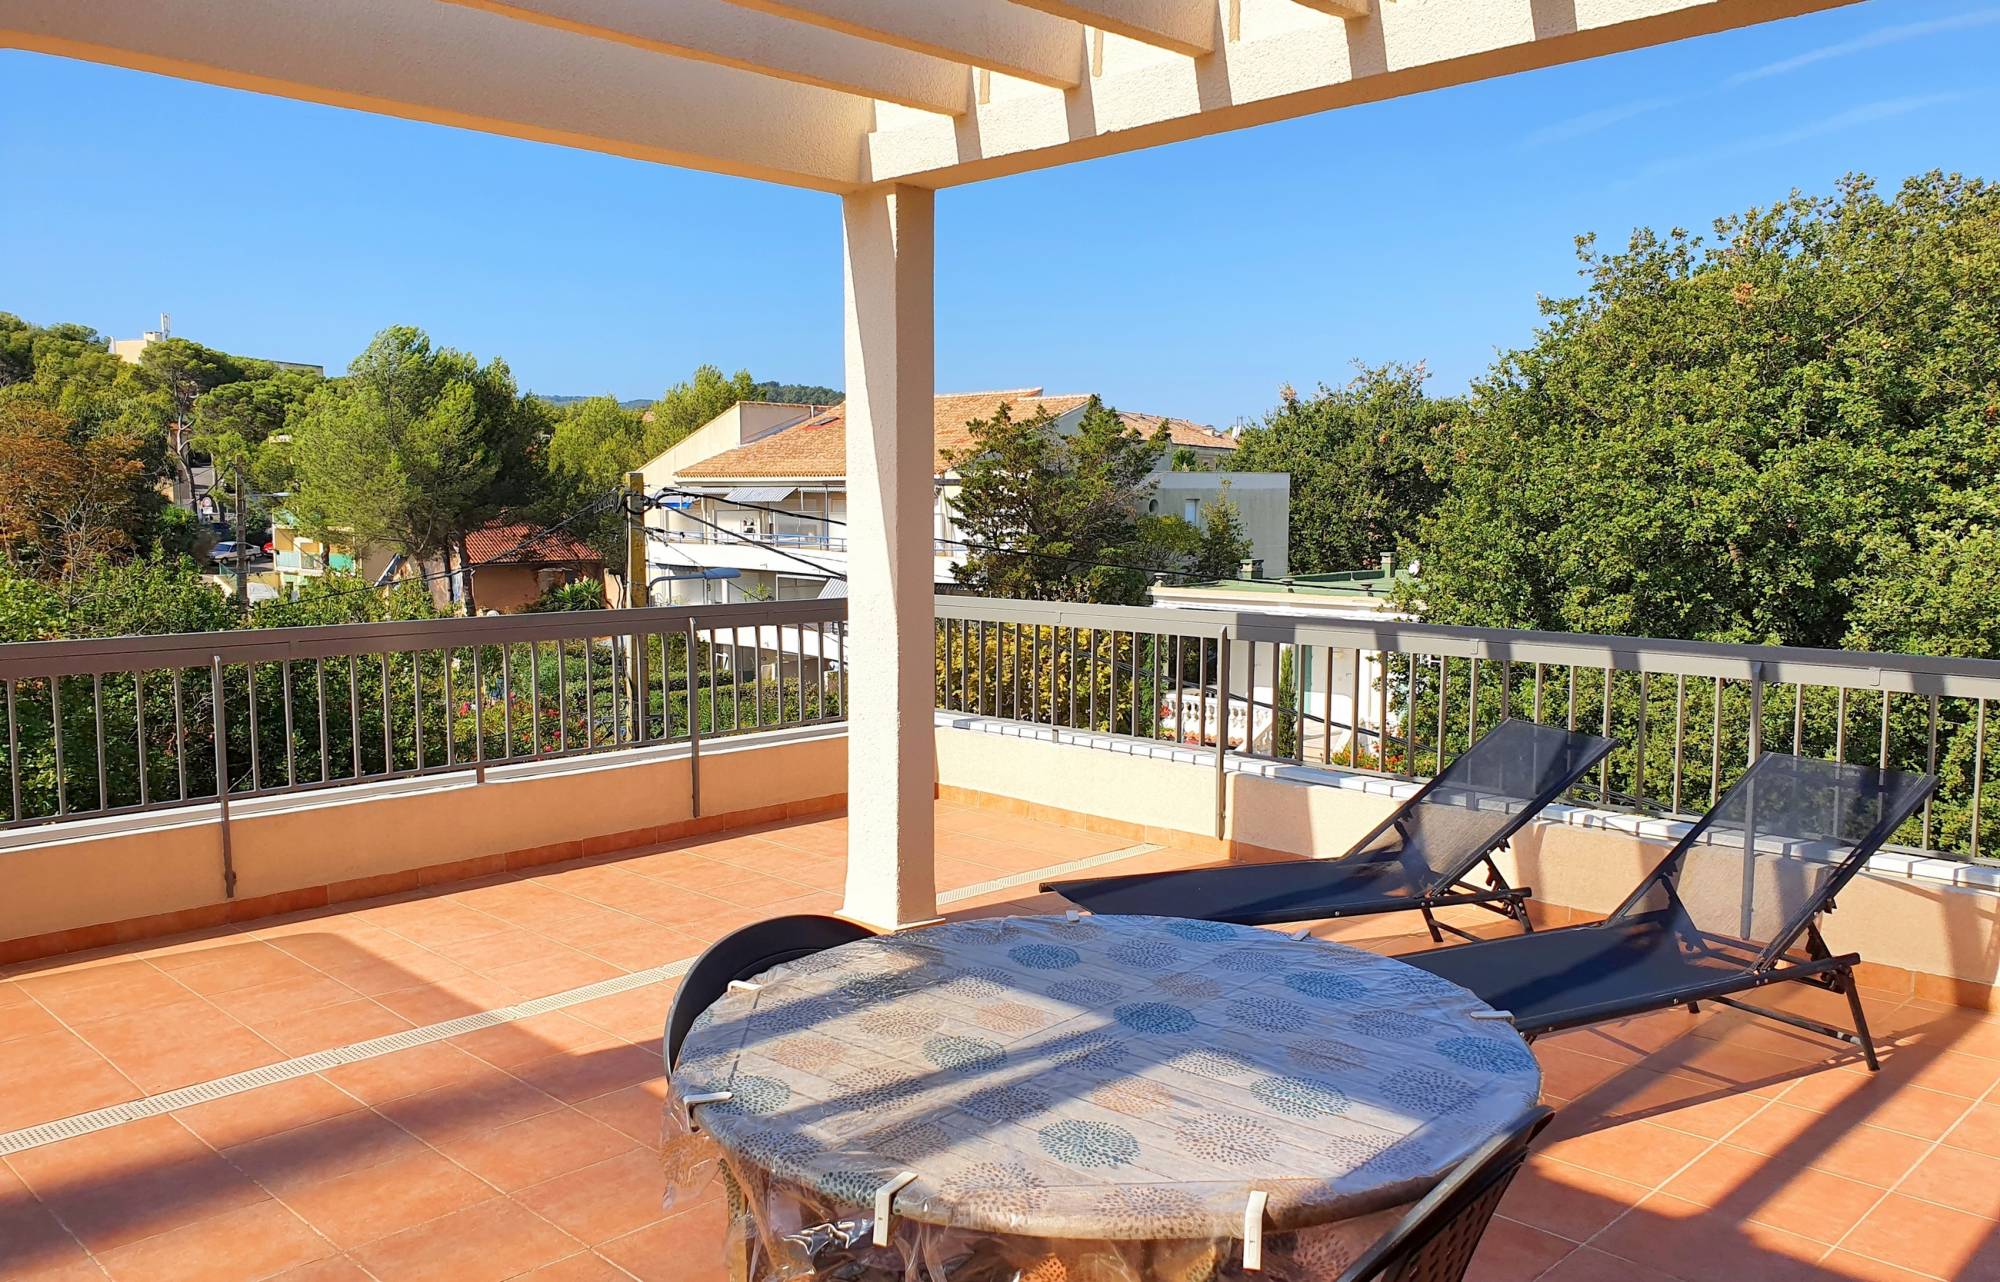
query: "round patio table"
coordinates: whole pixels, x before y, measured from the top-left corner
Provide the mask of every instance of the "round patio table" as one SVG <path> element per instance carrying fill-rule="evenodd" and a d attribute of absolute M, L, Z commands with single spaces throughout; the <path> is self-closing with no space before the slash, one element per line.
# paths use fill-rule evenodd
<path fill-rule="evenodd" d="M 738 1203 L 753 1277 L 900 1278 L 919 1260 L 933 1278 L 1196 1282 L 1258 1268 L 1271 1277 L 1332 1277 L 1464 1157 L 1515 1121 L 1540 1096 L 1539 1066 L 1513 1028 L 1468 991 L 1382 955 L 1314 938 L 1204 921 L 1157 917 L 1041 916 L 966 920 L 872 938 L 782 964 L 727 992 L 693 1024 L 672 1077 L 675 1111 L 693 1125 L 666 1148 L 670 1175 L 717 1157 Z"/>

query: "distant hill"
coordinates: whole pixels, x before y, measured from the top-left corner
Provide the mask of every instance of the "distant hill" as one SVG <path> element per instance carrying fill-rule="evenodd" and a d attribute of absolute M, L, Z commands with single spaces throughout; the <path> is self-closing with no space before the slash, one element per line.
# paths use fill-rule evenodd
<path fill-rule="evenodd" d="M 540 393 L 531 393 L 535 398 L 556 406 L 565 406 L 594 398 L 589 396 L 573 395 L 555 395 Z M 648 398 L 620 400 L 621 407 L 630 410 L 642 410 L 650 407 L 654 402 Z"/>
<path fill-rule="evenodd" d="M 782 384 L 775 382 L 756 383 L 754 399 L 759 401 L 827 406 L 842 403 L 845 394 L 836 389 L 815 385 Z"/>
<path fill-rule="evenodd" d="M 753 399 L 760 401 L 827 406 L 841 403 L 845 396 L 839 390 L 817 385 L 784 384 L 772 381 L 755 384 Z M 564 406 L 593 398 L 587 396 L 532 393 L 536 398 L 556 406 Z M 645 410 L 653 405 L 651 397 L 619 401 L 620 406 L 628 410 Z"/>

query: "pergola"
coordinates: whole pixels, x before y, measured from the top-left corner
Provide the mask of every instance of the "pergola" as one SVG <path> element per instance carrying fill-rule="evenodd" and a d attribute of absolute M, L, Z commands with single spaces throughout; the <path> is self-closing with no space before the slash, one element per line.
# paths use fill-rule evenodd
<path fill-rule="evenodd" d="M 880 926 L 934 917 L 932 467 L 934 191 L 943 188 L 1826 9 L 1852 0 L 0 0 L 0 44 L 221 85 L 836 193 L 843 216 L 850 563 L 849 766 L 850 834 L 845 911 Z"/>

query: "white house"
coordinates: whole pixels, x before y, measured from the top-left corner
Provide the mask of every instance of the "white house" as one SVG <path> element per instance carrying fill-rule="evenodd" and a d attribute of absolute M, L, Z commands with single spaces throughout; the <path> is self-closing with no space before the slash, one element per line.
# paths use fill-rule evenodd
<path fill-rule="evenodd" d="M 846 408 L 740 403 L 644 465 L 647 493 L 676 490 L 667 507 L 650 514 L 648 523 L 665 537 L 651 540 L 652 601 L 670 604 L 817 597 L 846 567 Z M 1155 474 L 1150 511 L 1196 520 L 1201 505 L 1226 491 L 1268 573 L 1283 574 L 1288 537 L 1289 478 L 1286 474 L 1171 470 L 1176 455 L 1190 454 L 1205 467 L 1226 459 L 1238 444 L 1232 436 L 1185 421 L 1122 411 L 1120 417 L 1136 431 L 1150 434 L 1164 427 L 1172 443 Z M 951 566 L 966 554 L 952 508 L 959 487 L 946 455 L 971 446 L 968 423 L 989 418 L 1005 403 L 1019 417 L 1047 409 L 1061 432 L 1074 432 L 1091 398 L 1085 394 L 1052 396 L 1028 389 L 939 395 L 934 402 L 935 495 L 932 520 L 933 578 L 940 587 L 952 583 Z"/>

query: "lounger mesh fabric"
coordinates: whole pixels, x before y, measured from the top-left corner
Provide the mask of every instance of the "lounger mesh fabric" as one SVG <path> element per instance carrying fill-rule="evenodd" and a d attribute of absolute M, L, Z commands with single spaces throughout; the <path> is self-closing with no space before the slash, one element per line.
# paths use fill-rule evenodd
<path fill-rule="evenodd" d="M 1098 913 L 1195 916 L 1210 920 L 1259 925 L 1401 909 L 1431 908 L 1472 898 L 1490 903 L 1519 898 L 1499 880 L 1486 892 L 1459 884 L 1485 856 L 1560 794 L 1611 749 L 1610 740 L 1510 718 L 1499 723 L 1346 854 L 1333 859 L 1124 875 L 1047 883 L 1042 886 Z M 1511 903 L 1495 910 L 1514 917 L 1519 911 Z"/>
<path fill-rule="evenodd" d="M 1856 855 L 1874 849 L 1919 803 L 1929 784 L 1925 776 L 1790 756 L 1762 757 L 1646 885 L 1613 917 L 1613 921 L 1666 912 L 1703 938 L 1779 946 L 1789 943 L 1848 873 Z"/>
<path fill-rule="evenodd" d="M 1416 798 L 1382 840 L 1401 839 L 1400 858 L 1416 882 L 1438 885 L 1464 874 L 1468 851 L 1482 853 L 1491 847 L 1521 810 L 1543 804 L 1597 757 L 1601 739 L 1525 720 L 1507 719 L 1494 728 L 1446 767 L 1422 796 Z"/>

